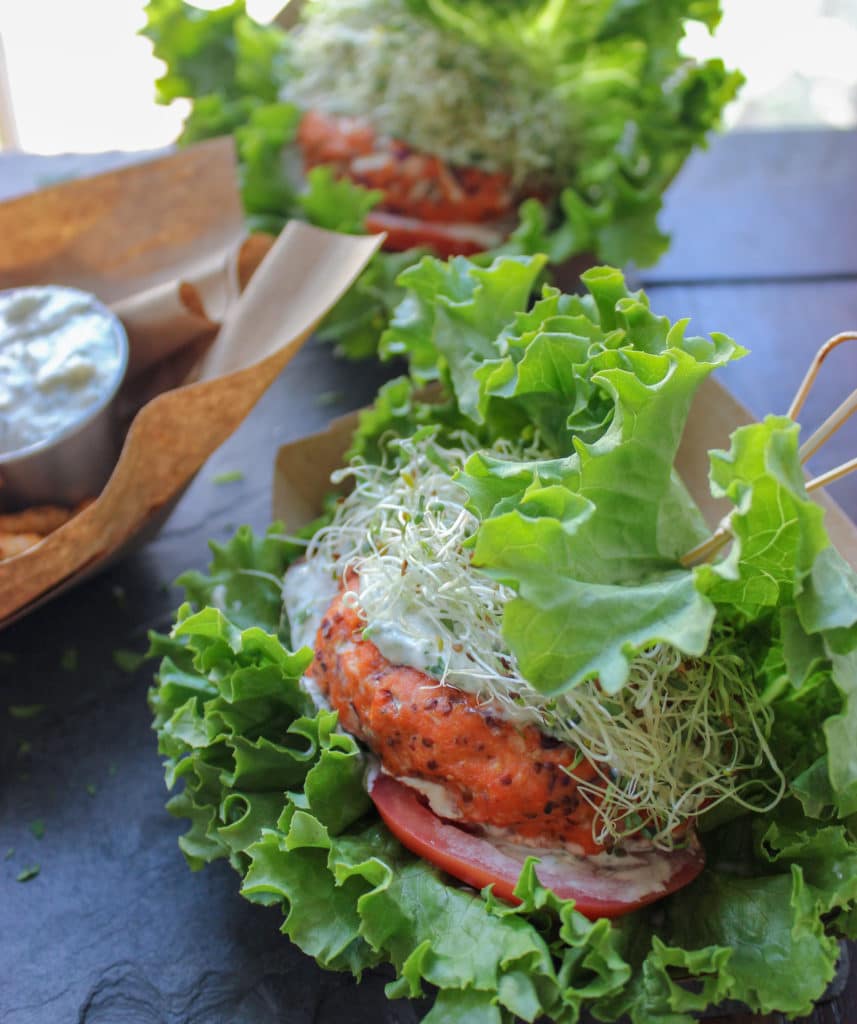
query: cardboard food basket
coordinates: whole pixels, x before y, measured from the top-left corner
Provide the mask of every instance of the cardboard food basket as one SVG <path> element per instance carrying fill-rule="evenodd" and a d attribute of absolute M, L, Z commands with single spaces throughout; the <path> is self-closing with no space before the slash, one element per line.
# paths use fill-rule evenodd
<path fill-rule="evenodd" d="M 245 234 L 233 141 L 219 138 L 137 166 L 63 184 L 0 205 L 0 288 L 45 283 L 71 285 L 93 293 L 121 318 L 130 340 L 129 367 L 119 396 L 127 433 L 110 480 L 95 500 L 34 546 L 0 562 L 0 628 L 96 572 L 153 534 L 206 459 L 229 437 L 331 307 L 356 278 L 380 244 L 382 236 L 346 236 L 292 221 L 278 237 Z"/>

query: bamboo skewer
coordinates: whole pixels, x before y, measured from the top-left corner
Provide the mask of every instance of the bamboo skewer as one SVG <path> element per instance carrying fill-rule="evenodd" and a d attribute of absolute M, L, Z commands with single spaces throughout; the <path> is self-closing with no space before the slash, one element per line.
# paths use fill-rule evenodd
<path fill-rule="evenodd" d="M 806 462 L 836 431 L 842 427 L 857 410 L 857 388 L 846 399 L 811 436 L 800 448 L 801 463 Z"/>
<path fill-rule="evenodd" d="M 794 397 L 786 415 L 793 420 L 797 417 L 804 404 L 814 382 L 817 377 L 822 365 L 829 354 L 841 344 L 850 341 L 857 341 L 857 331 L 844 331 L 830 338 L 819 349 Z"/>
<path fill-rule="evenodd" d="M 731 512 L 721 523 L 710 537 L 683 555 L 679 560 L 681 565 L 686 568 L 690 568 L 695 565 L 700 564 L 712 558 L 732 539 L 731 526 Z"/>
<path fill-rule="evenodd" d="M 857 341 L 857 331 L 846 331 L 838 334 L 827 340 L 817 352 L 794 397 L 787 413 L 788 418 L 794 420 L 802 409 L 825 360 L 835 348 L 848 341 Z M 800 461 L 804 463 L 857 412 L 857 389 L 855 389 L 808 439 L 799 449 Z M 712 535 L 682 556 L 679 561 L 682 566 L 689 568 L 712 559 L 732 538 L 731 524 L 733 511 L 723 518 Z M 818 476 L 805 483 L 807 494 L 817 490 L 857 470 L 857 457 Z"/>
<path fill-rule="evenodd" d="M 826 472 L 811 480 L 806 485 L 807 493 L 821 488 L 834 481 L 844 477 L 852 472 L 857 471 L 857 456 L 847 462 Z"/>

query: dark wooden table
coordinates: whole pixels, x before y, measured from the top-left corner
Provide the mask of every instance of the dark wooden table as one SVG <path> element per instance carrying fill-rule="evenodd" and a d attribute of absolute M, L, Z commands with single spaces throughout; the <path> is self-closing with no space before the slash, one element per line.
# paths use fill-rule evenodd
<path fill-rule="evenodd" d="M 0 635 L 0 1021 L 4 1024 L 352 1024 L 417 1022 L 419 1005 L 385 1002 L 383 973 L 371 974 L 358 986 L 348 977 L 323 972 L 278 934 L 279 914 L 240 899 L 235 875 L 223 862 L 196 874 L 189 872 L 175 842 L 183 826 L 164 812 L 165 790 L 145 698 L 152 667 L 125 672 L 114 661 L 115 650 L 143 650 L 148 629 L 168 629 L 179 594 L 170 584 L 182 570 L 207 564 L 207 538 L 225 540 L 241 522 L 261 529 L 269 518 L 273 453 L 279 443 L 319 429 L 334 415 L 368 402 L 386 371 L 372 364 L 354 366 L 337 362 L 326 347 L 311 343 L 282 375 L 241 428 L 205 466 L 157 538 L 117 567 L 36 612 Z M 675 234 L 673 249 L 658 267 L 640 275 L 658 312 L 692 318 L 696 331 L 725 330 L 754 352 L 722 377 L 755 414 L 784 411 L 816 347 L 837 330 L 857 327 L 857 133 L 809 132 L 727 136 L 693 159 L 671 190 L 663 222 Z M 857 345 L 829 367 L 806 411 L 806 424 L 815 424 L 857 383 Z M 853 1024 L 857 1019 L 857 968 L 842 995 L 815 1010 L 813 1024 Z M 855 453 L 854 431 L 844 430 L 818 460 L 818 469 L 841 462 Z M 857 480 L 850 478 L 832 488 L 833 496 L 857 519 Z M 43 705 L 41 712 L 26 720 L 7 715 L 8 705 Z M 14 881 L 22 867 L 39 864 L 39 875 L 25 885 Z M 242 481 L 217 485 L 216 474 L 241 468 Z M 732 1015 L 731 1024 L 763 1020 Z M 43 822 L 44 835 L 37 839 L 32 823 Z M 783 1024 L 775 1014 L 765 1024 Z"/>

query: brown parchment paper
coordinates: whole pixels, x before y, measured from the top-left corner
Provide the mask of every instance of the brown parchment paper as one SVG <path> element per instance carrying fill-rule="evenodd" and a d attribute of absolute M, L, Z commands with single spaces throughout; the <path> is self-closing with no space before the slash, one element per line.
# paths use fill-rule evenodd
<path fill-rule="evenodd" d="M 0 288 L 43 282 L 59 282 L 95 292 L 107 305 L 177 278 L 176 269 L 191 280 L 197 264 L 204 265 L 245 236 L 237 181 L 234 145 L 230 137 L 203 142 L 170 155 L 119 170 L 56 185 L 0 204 Z"/>
<path fill-rule="evenodd" d="M 331 490 L 330 473 L 341 466 L 359 415 L 355 413 L 334 420 L 326 430 L 281 447 L 276 455 L 272 507 L 274 518 L 285 522 L 290 531 L 307 524 L 320 513 L 322 498 Z M 729 436 L 737 427 L 752 421 L 752 415 L 715 380 L 708 378 L 697 394 L 677 458 L 677 468 L 712 529 L 729 509 L 731 504 L 712 499 L 708 482 L 708 450 L 727 447 Z M 814 497 L 826 510 L 825 524 L 833 543 L 844 557 L 857 569 L 857 527 L 828 494 L 821 492 Z"/>
<path fill-rule="evenodd" d="M 37 283 L 71 284 L 91 291 L 119 313 L 129 335 L 131 358 L 121 398 L 130 425 L 112 476 L 96 501 L 29 551 L 0 563 L 0 628 L 114 560 L 154 527 L 212 452 L 232 433 L 317 324 L 358 275 L 378 247 L 383 236 L 345 236 L 292 221 L 275 241 L 267 236 L 244 236 L 232 142 L 227 139 L 204 143 L 151 163 L 55 187 L 0 206 L 0 287 Z"/>

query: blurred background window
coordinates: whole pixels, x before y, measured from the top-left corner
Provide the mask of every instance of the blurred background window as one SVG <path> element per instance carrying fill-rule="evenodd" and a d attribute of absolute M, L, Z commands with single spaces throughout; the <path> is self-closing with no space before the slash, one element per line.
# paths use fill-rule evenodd
<path fill-rule="evenodd" d="M 145 0 L 0 0 L 0 145 L 43 154 L 151 149 L 167 145 L 176 139 L 189 106 L 183 100 L 163 107 L 154 102 L 154 81 L 162 72 L 162 64 L 152 56 L 150 42 L 138 34 L 144 23 Z M 722 0 L 724 18 L 714 38 L 701 26 L 692 25 L 684 49 L 690 55 L 702 58 L 717 56 L 745 73 L 748 80 L 738 100 L 726 111 L 727 128 L 822 126 L 842 128 L 857 127 L 857 0 Z M 247 0 L 249 13 L 262 22 L 272 19 L 283 5 L 282 0 Z M 198 7 L 222 6 L 217 0 L 199 1 Z"/>

